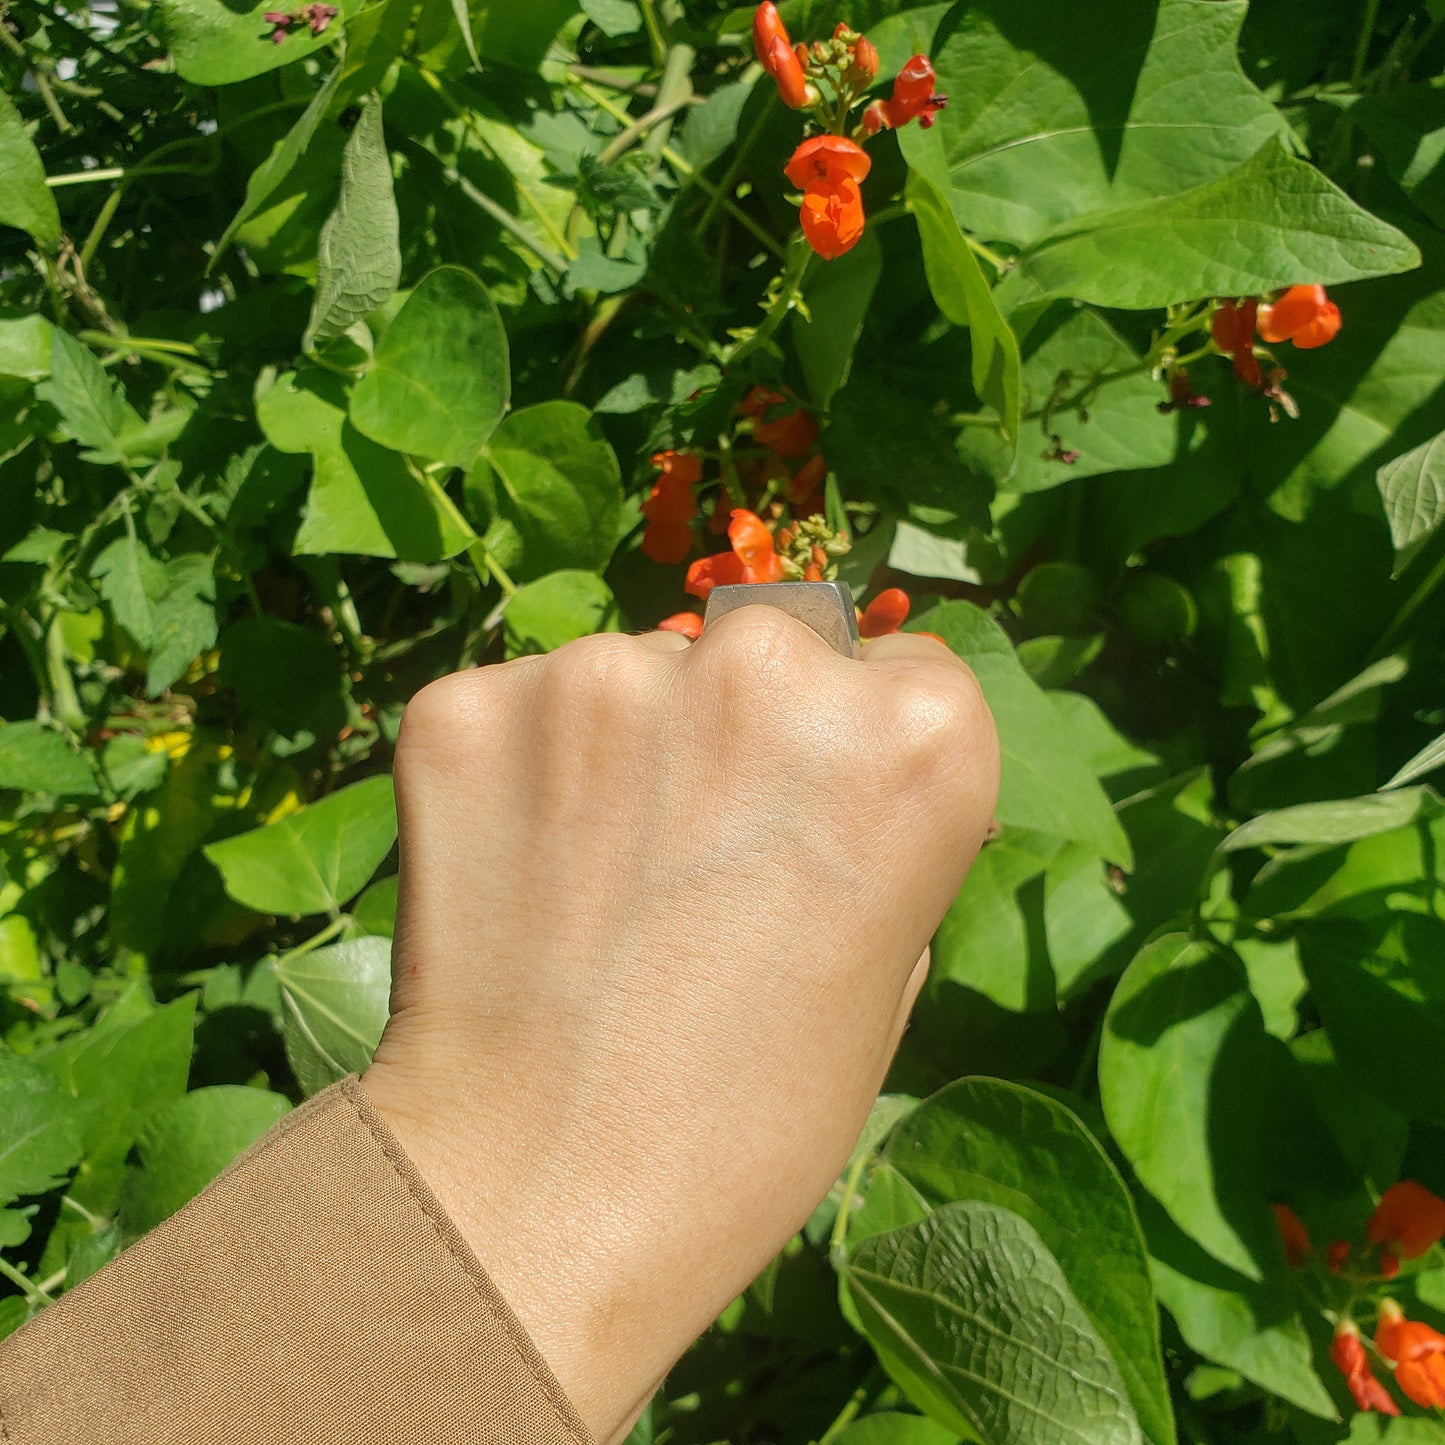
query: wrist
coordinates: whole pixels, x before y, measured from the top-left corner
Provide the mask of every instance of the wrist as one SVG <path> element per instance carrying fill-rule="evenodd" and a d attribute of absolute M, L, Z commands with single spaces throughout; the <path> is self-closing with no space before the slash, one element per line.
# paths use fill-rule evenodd
<path fill-rule="evenodd" d="M 496 1133 L 457 1127 L 455 1120 L 482 1120 L 495 1115 L 479 1101 L 454 1096 L 440 1102 L 409 1069 L 392 1058 L 379 1058 L 361 1079 L 368 1097 L 506 1302 L 598 1445 L 619 1445 L 692 1335 L 687 1333 L 659 1365 L 649 1369 L 644 1361 L 657 1358 L 658 1333 L 666 1324 L 652 1313 L 644 1333 L 630 1308 L 634 1291 L 623 1286 L 615 1255 L 618 1231 L 589 1218 L 586 1202 L 544 1159 L 525 1160 L 528 1167 L 516 1168 L 517 1151 Z"/>

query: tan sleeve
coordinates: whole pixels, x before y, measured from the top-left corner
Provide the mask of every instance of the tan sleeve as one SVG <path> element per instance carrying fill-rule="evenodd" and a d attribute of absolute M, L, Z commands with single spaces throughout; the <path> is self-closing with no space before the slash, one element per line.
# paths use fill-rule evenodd
<path fill-rule="evenodd" d="M 184 1209 L 0 1345 L 0 1440 L 10 1445 L 438 1445 L 589 1445 L 587 1431 L 507 1305 L 370 1103 L 355 1077 L 317 1096 L 285 1118 Z"/>

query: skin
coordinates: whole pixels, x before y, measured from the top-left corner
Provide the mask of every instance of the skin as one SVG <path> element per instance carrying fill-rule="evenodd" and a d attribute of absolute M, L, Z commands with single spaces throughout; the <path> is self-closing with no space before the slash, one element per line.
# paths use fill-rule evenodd
<path fill-rule="evenodd" d="M 513 1308 L 601 1445 L 620 1440 L 676 1359 L 800 1227 L 837 1178 L 880 1086 L 927 968 L 926 945 L 984 839 L 997 796 L 998 752 L 992 720 L 970 669 L 934 640 L 896 635 L 868 644 L 862 663 L 841 657 L 807 627 L 773 608 L 752 605 L 727 615 L 694 645 L 674 634 L 591 636 L 544 656 L 454 675 L 424 689 L 407 708 L 396 754 L 402 864 L 391 1020 L 364 1085 Z"/>

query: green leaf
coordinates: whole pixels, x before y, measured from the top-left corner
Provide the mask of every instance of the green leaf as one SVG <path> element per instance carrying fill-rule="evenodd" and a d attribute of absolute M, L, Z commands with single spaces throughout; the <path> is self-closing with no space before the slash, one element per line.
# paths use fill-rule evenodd
<path fill-rule="evenodd" d="M 367 98 L 343 152 L 340 194 L 335 208 L 320 232 L 316 293 L 302 348 L 309 353 L 376 309 L 395 292 L 400 277 L 399 222 L 393 187 L 391 163 L 384 136 L 381 99 L 374 93 Z"/>
<path fill-rule="evenodd" d="M 92 1028 L 32 1057 L 36 1064 L 58 1081 L 61 1091 L 87 1103 L 82 1126 L 85 1159 L 69 1191 L 79 1204 L 93 1213 L 108 1214 L 116 1205 L 122 1184 L 125 1158 L 140 1129 L 157 1110 L 184 1094 L 191 1063 L 197 997 L 193 992 L 157 1009 L 138 985 L 131 985 Z"/>
<path fill-rule="evenodd" d="M 60 218 L 54 197 L 46 182 L 45 170 L 39 154 L 26 129 L 22 118 L 7 94 L 0 90 L 0 225 L 15 227 L 29 233 L 43 252 L 53 254 L 59 247 L 61 236 Z"/>
<path fill-rule="evenodd" d="M 1023 669 L 1005 635 L 987 615 L 966 601 L 945 602 L 910 623 L 908 629 L 935 632 L 974 669 L 997 724 L 1002 756 L 1002 778 L 996 816 L 1001 823 L 1085 844 L 1098 854 L 1126 867 L 1132 862 L 1128 841 L 1102 788 L 1086 763 L 1077 755 L 1059 712 Z"/>
<path fill-rule="evenodd" d="M 1011 303 L 1063 295 L 1106 307 L 1149 310 L 1205 295 L 1259 295 L 1301 281 L 1334 284 L 1408 270 L 1420 264 L 1419 250 L 1404 234 L 1359 207 L 1311 164 L 1292 158 L 1273 140 L 1259 154 L 1226 176 L 1169 199 L 1111 212 L 1084 227 L 1051 235 L 1031 250 L 1005 284 Z"/>
<path fill-rule="evenodd" d="M 263 734 L 273 730 L 293 740 L 308 731 L 319 743 L 334 739 L 345 723 L 343 657 L 328 638 L 311 629 L 268 616 L 246 618 L 228 627 L 222 636 L 218 676 L 233 689 L 247 727 Z"/>
<path fill-rule="evenodd" d="M 1303 931 L 1300 942 L 1301 963 L 1340 1064 L 1363 1090 L 1406 1117 L 1445 1127 L 1445 1083 L 1438 1065 L 1445 1052 L 1445 925 L 1435 918 L 1404 915 L 1382 928 L 1386 915 L 1366 926 L 1343 921 L 1317 924 Z"/>
<path fill-rule="evenodd" d="M 558 569 L 602 570 L 610 558 L 616 541 L 623 500 L 620 467 L 600 427 L 583 406 L 556 400 L 524 409 L 507 418 L 496 431 L 481 461 L 467 479 L 467 492 L 486 522 L 486 547 L 512 578 L 526 582 Z"/>
<path fill-rule="evenodd" d="M 38 386 L 37 393 L 59 411 L 65 433 L 83 446 L 103 455 L 114 455 L 121 432 L 141 426 L 141 420 L 124 399 L 92 352 L 64 331 L 56 327 L 53 331 L 49 380 Z"/>
<path fill-rule="evenodd" d="M 95 796 L 99 791 L 90 769 L 62 734 L 34 719 L 0 725 L 0 787 L 30 792 L 83 797 Z"/>
<path fill-rule="evenodd" d="M 98 553 L 91 565 L 91 576 L 103 598 L 109 603 L 115 619 L 143 647 L 150 647 L 155 632 L 157 608 L 166 590 L 167 569 L 129 530 Z"/>
<path fill-rule="evenodd" d="M 958 1434 L 923 1417 L 892 1412 L 884 1412 L 868 1416 L 851 1424 L 835 1437 L 836 1445 L 959 1445 L 960 1438 Z"/>
<path fill-rule="evenodd" d="M 1075 1297 L 1060 1267 L 1034 1229 L 1019 1216 L 988 1203 L 947 1203 L 925 1219 L 866 1241 L 850 1260 L 843 1277 L 869 1339 L 884 1365 L 913 1401 L 936 1420 L 987 1445 L 1140 1445 L 1143 1439 L 1116 1364 Z"/>
<path fill-rule="evenodd" d="M 1257 1145 L 1262 1101 L 1257 1086 L 1266 1034 L 1242 966 L 1233 956 L 1175 933 L 1146 945 L 1123 974 L 1105 1020 L 1098 1061 L 1101 1100 L 1111 1133 L 1143 1185 L 1191 1238 L 1224 1264 L 1253 1280 L 1279 1252 L 1273 1224 L 1257 1186 Z"/>
<path fill-rule="evenodd" d="M 1385 168 L 1416 205 L 1439 226 L 1445 226 L 1445 102 L 1445 80 L 1438 76 L 1421 84 L 1388 87 L 1378 94 L 1365 96 L 1349 110 L 1349 115 L 1371 139 Z"/>
<path fill-rule="evenodd" d="M 911 168 L 905 194 L 918 227 L 928 285 L 941 311 L 952 323 L 970 328 L 972 384 L 979 399 L 996 411 L 1012 456 L 1019 439 L 1022 386 L 1019 343 L 994 298 L 978 260 L 966 240 L 949 201 L 948 176 L 941 132 L 914 126 L 899 132 L 899 143 Z"/>
<path fill-rule="evenodd" d="M 1353 1417 L 1349 1434 L 1341 1445 L 1445 1445 L 1445 1423 L 1429 1418 L 1401 1418 L 1387 1419 L 1377 1414 L 1360 1412 Z"/>
<path fill-rule="evenodd" d="M 1396 555 L 1396 574 L 1404 570 L 1434 533 L 1445 523 L 1445 431 L 1378 468 L 1376 482 L 1386 511 Z"/>
<path fill-rule="evenodd" d="M 1232 852 L 1248 848 L 1290 844 L 1336 844 L 1354 841 L 1405 826 L 1424 814 L 1433 814 L 1436 806 L 1428 788 L 1422 786 L 1396 791 L 1371 793 L 1360 797 L 1291 806 L 1258 816 L 1231 832 L 1220 845 L 1221 851 Z"/>
<path fill-rule="evenodd" d="M 0 317 L 0 375 L 37 380 L 49 375 L 52 355 L 54 326 L 40 314 L 31 314 Z"/>
<path fill-rule="evenodd" d="M 883 1157 L 932 1207 L 973 1199 L 1010 1210 L 1034 1229 L 1062 1271 L 1074 1295 L 1118 1365 L 1143 1433 L 1156 1443 L 1174 1440 L 1174 1426 L 1160 1350 L 1158 1320 L 1145 1245 L 1132 1201 L 1122 1178 L 1093 1137 L 1065 1106 L 1039 1093 L 1000 1080 L 969 1077 L 946 1087 L 905 1117 L 891 1136 Z"/>
<path fill-rule="evenodd" d="M 1221 1265 L 1186 1237 L 1151 1200 L 1144 1198 L 1140 1206 L 1153 1258 L 1153 1279 L 1161 1304 L 1168 1310 L 1187 1346 L 1202 1356 L 1234 1370 L 1267 1391 L 1316 1416 L 1333 1421 L 1339 1415 L 1315 1368 L 1313 1345 L 1289 1291 L 1275 1278 L 1259 1284 Z"/>
<path fill-rule="evenodd" d="M 380 339 L 372 366 L 357 384 L 349 406 L 352 423 L 363 435 L 391 449 L 457 465 L 469 465 L 495 429 L 508 406 L 510 380 L 507 338 L 495 306 L 478 278 L 458 266 L 442 266 L 430 272 L 417 286 Z"/>
<path fill-rule="evenodd" d="M 1412 782 L 1445 765 L 1445 733 L 1429 743 L 1407 762 L 1384 784 L 1382 789 L 1394 789 Z"/>
<path fill-rule="evenodd" d="M 60 1091 L 52 1079 L 23 1059 L 10 1054 L 0 1056 L 0 1115 L 6 1122 L 0 1138 L 0 1205 L 24 1196 L 43 1193 L 61 1182 L 81 1160 L 83 1150 L 81 1124 L 86 1111 L 80 1101 Z"/>
<path fill-rule="evenodd" d="M 883 255 L 876 234 L 868 230 L 853 249 L 827 266 L 813 268 L 804 295 L 806 310 L 794 311 L 791 326 L 793 346 L 814 408 L 826 412 L 834 394 L 845 384 L 852 365 L 853 357 L 881 272 Z"/>
<path fill-rule="evenodd" d="M 275 145 L 269 154 L 248 178 L 243 203 L 216 243 L 207 266 L 208 273 L 231 243 L 239 229 L 266 204 L 290 174 L 307 149 L 337 90 L 344 68 L 339 63 L 328 75 L 296 122 Z"/>
<path fill-rule="evenodd" d="M 314 1094 L 347 1075 L 367 1068 L 387 1018 L 390 986 L 391 939 L 367 935 L 312 952 L 288 954 L 277 961 L 275 968 L 285 1010 L 284 1033 L 287 1056 L 305 1095 Z"/>
<path fill-rule="evenodd" d="M 1159 468 L 1175 459 L 1184 422 L 1156 410 L 1164 390 L 1147 372 L 1113 381 L 1087 403 L 1087 421 L 1075 410 L 1052 414 L 1048 428 L 1077 459 L 1067 464 L 1052 455 L 1039 421 L 1027 423 L 1022 445 L 1007 441 L 983 427 L 965 427 L 959 438 L 959 456 L 1009 491 L 1028 492 L 1044 490 L 1088 476 L 1122 470 Z M 1081 390 L 1087 377 L 1137 366 L 1139 356 L 1097 312 L 1060 302 L 1036 321 L 1025 338 L 1022 380 L 1025 404 L 1032 411 L 1045 406 L 1064 371 L 1079 379 L 1067 388 L 1069 395 Z M 1154 486 L 1169 487 L 1169 480 L 1156 476 Z"/>
<path fill-rule="evenodd" d="M 360 6 L 361 0 L 335 0 L 340 13 L 322 35 L 313 35 L 305 25 L 290 31 L 279 45 L 269 40 L 273 27 L 262 18 L 266 11 L 277 9 L 275 0 L 259 0 L 249 5 L 243 0 L 157 0 L 156 23 L 180 75 L 196 85 L 215 86 L 236 83 L 299 60 L 320 49 L 335 45 L 347 18 Z"/>
<path fill-rule="evenodd" d="M 1135 203 L 1150 203 L 1213 180 L 1245 161 L 1284 129 L 1282 119 L 1241 72 L 1236 46 L 1246 7 L 1240 0 L 1120 0 L 1109 8 L 1107 25 L 1091 7 L 1053 4 L 1020 7 L 1004 0 L 956 6 L 941 26 L 932 54 L 948 107 L 938 119 L 950 176 L 953 210 L 976 233 L 1026 247 L 1077 218 L 1092 218 Z"/>
<path fill-rule="evenodd" d="M 555 572 L 519 588 L 507 601 L 504 617 L 508 657 L 549 652 L 577 638 L 599 632 L 617 630 L 619 624 L 615 600 L 609 586 L 592 571 L 569 570 Z"/>
<path fill-rule="evenodd" d="M 391 778 L 382 776 L 364 779 L 275 822 L 206 847 L 206 856 L 221 870 L 227 893 L 239 902 L 260 912 L 294 916 L 336 912 L 367 883 L 395 842 L 397 825 Z"/>
<path fill-rule="evenodd" d="M 242 1151 L 290 1111 L 290 1103 L 284 1096 L 261 1089 L 238 1086 L 214 1086 L 194 1090 L 153 1114 L 135 1141 L 140 1165 L 127 1179 L 121 1199 L 121 1216 L 126 1232 L 134 1237 L 152 1228 L 177 1211 L 204 1188 Z"/>
<path fill-rule="evenodd" d="M 146 686 L 148 695 L 154 697 L 169 688 L 200 654 L 214 645 L 217 635 L 214 557 L 207 553 L 185 553 L 171 559 L 164 567 L 164 589 L 156 605 Z"/>
<path fill-rule="evenodd" d="M 367 439 L 351 425 L 346 415 L 347 394 L 340 378 L 315 366 L 307 365 L 281 375 L 257 402 L 257 418 L 265 435 L 279 451 L 311 453 L 315 470 L 293 549 L 298 555 L 336 553 L 399 558 L 406 561 L 431 562 L 457 554 L 469 541 L 450 503 L 441 505 L 436 489 L 411 474 L 402 456 Z"/>
<path fill-rule="evenodd" d="M 1001 1007 L 1018 1012 L 1051 1009 L 1056 1005 L 1053 972 L 1030 929 L 1030 920 L 1020 890 L 1043 874 L 1060 845 L 1055 838 L 1011 827 L 983 847 L 931 942 L 932 974 L 939 978 L 948 978 L 987 997 Z"/>

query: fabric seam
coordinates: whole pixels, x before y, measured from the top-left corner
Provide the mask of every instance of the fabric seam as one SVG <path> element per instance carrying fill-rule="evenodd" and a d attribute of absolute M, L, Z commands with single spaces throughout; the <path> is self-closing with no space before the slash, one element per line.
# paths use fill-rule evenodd
<path fill-rule="evenodd" d="M 532 1344 L 521 1332 L 521 1328 L 492 1281 L 461 1238 L 450 1238 L 429 1205 L 440 1211 L 441 1207 L 428 1197 L 418 1185 L 423 1185 L 412 1163 L 363 1094 L 356 1076 L 350 1076 L 338 1085 L 361 1120 L 440 1241 L 463 1270 L 486 1310 L 498 1322 L 523 1365 L 551 1404 L 559 1422 L 578 1445 L 591 1445 L 590 1438 L 567 1417 L 575 1412 Z"/>

